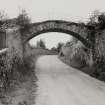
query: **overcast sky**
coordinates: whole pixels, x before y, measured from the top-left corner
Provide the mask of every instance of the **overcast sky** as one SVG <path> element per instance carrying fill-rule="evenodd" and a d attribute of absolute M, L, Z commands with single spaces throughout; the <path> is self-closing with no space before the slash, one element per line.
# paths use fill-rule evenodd
<path fill-rule="evenodd" d="M 95 10 L 105 11 L 105 0 L 0 0 L 0 10 L 4 10 L 9 16 L 10 18 L 15 17 L 19 14 L 19 12 L 22 8 L 26 10 L 31 18 L 33 22 L 41 21 L 51 19 L 58 19 L 72 21 L 87 21 L 91 12 Z M 53 33 L 53 35 L 50 35 L 50 39 L 55 40 L 54 38 L 56 38 L 56 43 L 58 40 L 58 39 L 62 39 L 66 37 L 67 41 L 68 40 L 68 36 L 67 35 L 63 37 L 57 39 L 57 37 L 54 36 L 58 34 Z M 50 43 L 46 43 L 51 45 L 50 47 L 54 45 Z M 61 35 L 60 33 L 57 35 Z M 46 38 L 45 41 L 47 40 Z M 63 33 L 62 35 L 64 35 Z M 41 38 L 43 38 L 42 36 Z M 33 42 L 35 42 L 34 40 Z"/>

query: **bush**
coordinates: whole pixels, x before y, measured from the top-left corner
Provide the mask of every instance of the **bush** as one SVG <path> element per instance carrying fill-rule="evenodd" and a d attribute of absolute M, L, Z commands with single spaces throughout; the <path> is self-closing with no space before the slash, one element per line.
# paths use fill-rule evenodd
<path fill-rule="evenodd" d="M 34 98 L 33 99 L 32 101 L 32 97 L 35 97 L 33 94 L 34 91 L 36 91 L 36 84 L 35 84 L 37 79 L 35 75 L 35 65 L 33 60 L 33 56 L 30 56 L 32 55 L 25 57 L 21 62 L 21 60 L 14 51 L 14 50 L 10 51 L 9 51 L 1 55 L 0 56 L 0 92 L 1 98 L 2 96 L 5 101 L 2 101 L 2 98 L 1 101 L 2 103 L 6 102 L 6 99 L 9 100 L 7 99 L 8 97 L 11 98 L 12 100 L 13 96 L 12 98 L 11 94 L 15 92 L 16 94 L 16 96 L 13 97 L 17 99 L 16 100 L 18 99 L 19 95 L 21 96 L 23 97 L 24 95 L 24 100 L 22 100 L 28 103 L 33 102 L 34 102 Z M 19 94 L 18 93 L 20 90 L 20 93 Z M 12 52 L 11 53 L 11 54 L 8 53 Z M 10 54 L 11 56 L 11 57 L 9 56 Z M 25 89 L 25 91 L 22 90 Z M 28 99 L 25 98 L 28 97 Z M 20 100 L 19 98 L 18 102 Z M 15 104 L 13 103 L 12 103 L 13 105 Z M 17 97 L 17 93 L 18 95 L 18 96 Z M 8 93 L 8 96 L 7 95 Z"/>

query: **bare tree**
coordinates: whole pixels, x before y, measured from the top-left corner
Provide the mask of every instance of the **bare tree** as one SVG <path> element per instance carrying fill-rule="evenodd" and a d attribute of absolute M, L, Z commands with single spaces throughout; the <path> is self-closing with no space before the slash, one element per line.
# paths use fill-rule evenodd
<path fill-rule="evenodd" d="M 17 19 L 17 24 L 24 27 L 25 26 L 29 25 L 31 23 L 31 19 L 29 18 L 28 14 L 25 9 L 22 9 L 22 10 L 18 16 Z"/>
<path fill-rule="evenodd" d="M 0 21 L 4 21 L 8 19 L 9 18 L 7 14 L 6 15 L 5 11 L 0 11 Z"/>

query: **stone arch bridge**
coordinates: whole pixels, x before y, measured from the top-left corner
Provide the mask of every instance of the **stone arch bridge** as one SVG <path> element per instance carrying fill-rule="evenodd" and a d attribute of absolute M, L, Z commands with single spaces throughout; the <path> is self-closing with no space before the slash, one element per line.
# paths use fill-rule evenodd
<path fill-rule="evenodd" d="M 21 32 L 15 35 L 15 32 L 14 35 L 12 33 L 11 36 L 12 34 L 14 38 L 16 41 L 16 35 L 21 36 L 22 43 L 26 43 L 27 42 L 34 37 L 35 37 L 41 34 L 49 32 L 56 32 L 65 33 L 69 35 L 71 35 L 81 41 L 86 47 L 91 48 L 92 46 L 92 42 L 89 40 L 87 38 L 88 33 L 87 32 L 87 26 L 86 26 L 82 24 L 71 22 L 59 20 L 51 20 L 49 21 L 45 21 L 41 22 L 33 23 L 29 25 L 28 29 L 22 29 L 22 28 L 20 29 L 18 25 L 17 26 L 15 21 L 11 24 L 9 23 L 5 25 L 5 29 L 4 30 L 1 26 L 0 37 L 1 43 L 3 42 L 3 44 L 1 44 L 3 46 L 0 46 L 1 47 L 0 49 L 5 47 L 7 42 L 5 41 L 8 41 L 8 37 L 9 35 L 10 37 L 10 33 L 8 36 L 8 32 L 9 31 L 5 31 L 6 28 L 6 30 L 11 29 L 13 30 L 14 26 L 15 28 L 17 27 L 18 32 Z M 4 33 L 6 32 L 6 34 Z"/>
<path fill-rule="evenodd" d="M 93 35 L 93 37 L 92 41 L 88 38 L 89 34 L 88 32 L 89 26 L 82 24 L 71 22 L 59 20 L 48 20 L 50 21 L 46 21 L 34 23 L 29 24 L 29 27 L 27 28 L 23 28 L 18 25 L 14 22 L 12 24 L 8 24 L 3 28 L 0 29 L 0 43 L 4 42 L 3 43 L 0 49 L 4 48 L 9 46 L 9 48 L 13 47 L 17 49 L 15 50 L 19 50 L 18 51 L 19 56 L 24 55 L 28 50 L 26 48 L 27 42 L 34 37 L 35 37 L 41 34 L 49 32 L 58 32 L 65 33 L 71 35 L 81 41 L 87 48 L 91 49 L 90 52 L 92 55 L 93 62 L 94 61 L 96 61 L 97 57 L 100 61 L 101 57 L 103 59 L 105 59 L 105 52 L 104 54 L 105 49 L 105 47 L 104 49 L 105 44 L 103 40 L 105 40 L 105 30 L 99 33 L 98 32 Z M 100 40 L 96 40 L 99 39 L 100 37 Z M 100 34 L 102 35 L 97 35 Z M 93 41 L 94 39 L 94 43 Z"/>
<path fill-rule="evenodd" d="M 32 40 L 32 38 L 44 33 L 53 32 L 58 32 L 67 34 L 72 36 L 76 38 L 82 42 L 86 47 L 90 48 L 92 45 L 91 41 L 87 39 L 87 35 L 88 35 L 87 31 L 87 27 L 84 25 L 76 23 L 66 21 L 58 20 L 49 20 L 51 21 L 47 21 L 36 23 L 31 24 L 30 28 L 27 32 L 27 29 L 26 32 L 24 31 L 22 36 L 22 40 L 25 42 L 29 41 L 31 38 Z"/>

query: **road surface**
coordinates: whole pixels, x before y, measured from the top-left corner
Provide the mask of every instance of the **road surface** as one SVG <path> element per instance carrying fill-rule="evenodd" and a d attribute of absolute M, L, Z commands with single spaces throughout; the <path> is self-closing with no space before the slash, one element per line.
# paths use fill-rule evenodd
<path fill-rule="evenodd" d="M 58 56 L 53 56 L 47 55 L 49 56 L 43 56 L 39 58 L 36 64 L 36 69 L 38 80 L 38 90 L 36 94 L 37 94 L 36 101 L 36 105 L 105 105 L 105 83 L 104 83 L 89 76 L 73 68 L 68 66 L 60 61 L 57 57 Z"/>

